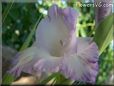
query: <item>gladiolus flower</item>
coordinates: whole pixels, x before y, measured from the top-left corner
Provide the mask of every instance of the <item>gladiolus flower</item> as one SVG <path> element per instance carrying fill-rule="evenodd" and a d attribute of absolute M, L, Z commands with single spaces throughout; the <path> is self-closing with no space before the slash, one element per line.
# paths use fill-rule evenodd
<path fill-rule="evenodd" d="M 54 5 L 49 9 L 48 14 L 45 18 L 41 20 L 36 31 L 36 40 L 31 47 L 19 53 L 16 57 L 19 57 L 13 62 L 16 63 L 15 65 L 10 71 L 13 75 L 18 76 L 19 76 L 21 72 L 24 72 L 36 75 L 40 73 L 42 74 L 43 73 L 47 74 L 51 73 L 58 72 L 62 73 L 65 77 L 70 79 L 73 80 L 78 80 L 86 82 L 90 82 L 94 83 L 98 72 L 98 56 L 99 58 L 98 52 L 98 48 L 96 44 L 91 37 L 84 37 L 86 38 L 80 37 L 76 37 L 76 32 L 75 34 L 76 28 L 76 22 L 79 15 L 77 11 L 72 8 L 68 7 L 63 9 L 58 7 L 57 5 Z"/>

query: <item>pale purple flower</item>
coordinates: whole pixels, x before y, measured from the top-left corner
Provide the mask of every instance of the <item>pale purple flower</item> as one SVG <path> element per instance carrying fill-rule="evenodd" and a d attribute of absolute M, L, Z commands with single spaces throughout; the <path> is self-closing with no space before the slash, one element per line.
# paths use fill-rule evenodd
<path fill-rule="evenodd" d="M 17 76 L 19 76 L 22 71 L 28 73 L 35 75 L 42 73 L 49 74 L 54 72 L 58 72 L 62 73 L 65 77 L 70 79 L 73 80 L 78 80 L 86 82 L 90 82 L 94 83 L 98 72 L 98 48 L 95 42 L 89 37 L 84 38 L 80 37 L 76 37 L 76 32 L 75 34 L 76 28 L 76 21 L 79 15 L 77 11 L 69 7 L 69 8 L 62 9 L 58 7 L 55 5 L 54 5 L 49 9 L 48 14 L 48 16 L 41 20 L 36 31 L 36 40 L 34 44 L 29 48 L 22 52 L 21 52 L 17 55 L 18 59 L 17 59 L 13 62 L 16 63 L 14 67 L 12 68 L 10 72 L 14 75 Z"/>

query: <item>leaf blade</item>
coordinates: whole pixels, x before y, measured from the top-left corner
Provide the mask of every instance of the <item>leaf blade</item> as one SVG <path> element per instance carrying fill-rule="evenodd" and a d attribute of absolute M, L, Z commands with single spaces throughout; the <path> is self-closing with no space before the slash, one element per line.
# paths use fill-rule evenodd
<path fill-rule="evenodd" d="M 100 23 L 96 29 L 95 36 L 94 35 L 94 40 L 97 44 L 99 49 L 99 53 L 101 54 L 109 44 L 113 38 L 113 27 L 112 27 L 114 23 L 113 24 L 113 19 L 114 13 L 112 13 L 112 14 L 108 16 Z"/>

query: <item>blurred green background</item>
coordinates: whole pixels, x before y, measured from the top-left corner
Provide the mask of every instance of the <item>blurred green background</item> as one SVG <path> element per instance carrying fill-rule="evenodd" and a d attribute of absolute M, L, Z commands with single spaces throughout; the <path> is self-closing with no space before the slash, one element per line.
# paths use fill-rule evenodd
<path fill-rule="evenodd" d="M 2 31 L 2 41 L 3 45 L 6 45 L 10 47 L 19 51 L 22 46 L 25 42 L 28 36 L 33 29 L 33 28 L 39 18 L 40 21 L 47 13 L 48 8 L 54 3 L 47 0 L 43 1 L 42 0 L 38 0 L 38 2 L 34 3 L 8 3 L 2 2 L 2 24 L 3 22 Z M 72 7 L 80 12 L 80 17 L 78 18 L 77 29 L 77 36 L 82 37 L 89 37 L 87 36 L 93 37 L 95 33 L 94 26 L 95 28 L 95 12 L 93 7 L 78 7 L 75 3 L 75 0 L 74 1 L 74 2 L 67 2 L 63 1 L 63 2 L 56 0 L 56 2 L 55 3 L 59 5 L 59 6 L 63 8 L 68 6 Z M 98 84 L 107 84 L 111 83 L 111 81 L 114 76 L 113 71 L 114 71 L 114 67 L 113 60 L 114 62 L 113 53 L 112 48 L 113 50 L 112 41 L 110 44 L 102 54 L 99 58 L 99 68 L 100 68 L 98 76 L 96 82 Z M 35 41 L 35 35 L 33 35 L 28 47 Z"/>

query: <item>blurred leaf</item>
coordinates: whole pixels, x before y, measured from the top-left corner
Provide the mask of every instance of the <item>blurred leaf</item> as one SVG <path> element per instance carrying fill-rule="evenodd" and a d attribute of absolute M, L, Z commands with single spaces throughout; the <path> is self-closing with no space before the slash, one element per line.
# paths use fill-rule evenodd
<path fill-rule="evenodd" d="M 8 84 L 8 85 L 12 83 L 14 81 L 14 77 L 10 74 L 6 73 L 3 78 L 2 83 L 2 84 L 6 84 L 4 85 Z"/>
<path fill-rule="evenodd" d="M 40 84 L 46 84 L 47 83 L 56 76 L 56 73 L 54 73 L 52 74 L 40 82 Z"/>
<path fill-rule="evenodd" d="M 113 21 L 114 19 L 113 20 L 114 13 L 108 16 L 100 23 L 96 29 L 96 30 L 95 34 L 94 39 L 97 44 L 99 49 L 99 53 L 101 54 L 109 44 L 111 41 L 113 37 L 113 27 L 112 26 L 114 23 Z"/>
<path fill-rule="evenodd" d="M 3 24 L 9 12 L 13 5 L 14 1 L 14 0 L 9 1 L 12 2 L 8 4 L 4 11 L 3 15 L 2 19 L 3 18 L 2 22 Z"/>
<path fill-rule="evenodd" d="M 36 23 L 33 28 L 31 32 L 28 36 L 21 48 L 20 51 L 28 47 L 33 37 L 33 35 L 34 35 L 38 24 L 42 16 L 43 15 L 41 15 Z"/>
<path fill-rule="evenodd" d="M 68 85 L 68 84 L 70 85 L 72 83 L 71 80 L 67 79 L 61 74 L 57 72 L 52 74 L 43 80 L 43 81 L 40 82 L 41 84 L 54 84 L 57 85 L 58 84 L 59 85 L 59 84 Z M 53 81 L 52 80 L 53 80 Z M 51 82 L 52 81 L 52 82 Z"/>
<path fill-rule="evenodd" d="M 80 81 L 76 81 L 72 84 L 75 85 L 89 85 L 91 83 L 88 83 Z"/>
<path fill-rule="evenodd" d="M 55 84 L 60 84 L 67 85 L 71 85 L 72 83 L 72 81 L 68 79 L 65 78 L 62 74 L 58 73 L 57 74 L 55 77 L 56 79 L 55 80 Z"/>

